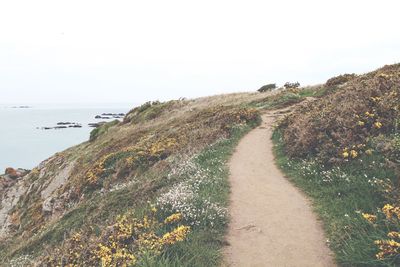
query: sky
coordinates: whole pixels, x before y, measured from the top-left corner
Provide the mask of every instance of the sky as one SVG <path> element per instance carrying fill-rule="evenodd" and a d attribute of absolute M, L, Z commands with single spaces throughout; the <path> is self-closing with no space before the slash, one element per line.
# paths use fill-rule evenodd
<path fill-rule="evenodd" d="M 271 83 L 283 84 L 288 81 L 298 81 L 303 85 L 322 83 L 332 76 L 344 73 L 366 73 L 387 64 L 400 63 L 400 41 L 398 12 L 400 8 L 400 1 L 359 1 L 355 0 L 315 1 L 310 0 L 300 1 L 281 0 L 277 1 L 173 0 L 120 1 L 56 0 L 1 0 L 0 5 L 0 103 L 138 103 L 149 100 L 163 100 L 256 90 L 264 84 Z"/>

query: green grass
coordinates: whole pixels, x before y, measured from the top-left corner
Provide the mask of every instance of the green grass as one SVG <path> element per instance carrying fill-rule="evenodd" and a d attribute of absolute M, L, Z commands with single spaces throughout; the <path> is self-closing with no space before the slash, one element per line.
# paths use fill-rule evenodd
<path fill-rule="evenodd" d="M 185 242 L 178 243 L 156 258 L 146 258 L 139 262 L 138 266 L 189 266 L 193 267 L 198 266 L 220 266 L 222 258 L 221 249 L 224 243 L 224 237 L 227 227 L 227 218 L 223 219 L 211 227 L 205 217 L 205 222 L 199 226 L 193 227 L 192 231 L 188 238 Z M 202 205 L 201 201 L 207 199 L 213 203 L 217 203 L 226 208 L 228 207 L 229 193 L 230 188 L 228 179 L 229 173 L 229 169 L 227 163 L 239 141 L 246 133 L 256 126 L 259 122 L 255 124 L 234 128 L 230 138 L 222 140 L 207 148 L 198 155 L 195 160 L 199 168 L 206 170 L 207 175 L 206 179 L 214 182 L 206 183 L 199 187 L 198 195 L 200 207 Z"/>
<path fill-rule="evenodd" d="M 257 100 L 252 103 L 252 105 L 258 108 L 265 109 L 277 109 L 282 108 L 301 102 L 308 97 L 320 97 L 326 94 L 326 87 L 309 87 L 304 88 L 298 89 L 298 92 L 293 91 L 289 90 L 284 90 L 275 95 L 269 96 L 264 99 Z"/>
<path fill-rule="evenodd" d="M 127 187 L 102 195 L 97 193 L 90 195 L 86 201 L 70 211 L 59 220 L 28 240 L 19 240 L 11 241 L 8 245 L 14 247 L 3 250 L 3 260 L 15 258 L 28 254 L 34 257 L 41 255 L 43 250 L 48 246 L 58 246 L 69 234 L 84 228 L 88 224 L 100 231 L 106 225 L 110 225 L 117 215 L 133 211 L 136 217 L 147 212 L 148 202 L 155 203 L 158 196 L 168 189 L 183 181 L 192 179 L 192 173 L 188 172 L 180 176 L 166 179 L 167 173 L 158 172 L 149 172 L 137 178 L 137 182 Z M 162 254 L 158 256 L 150 256 L 139 259 L 138 266 L 219 266 L 222 258 L 220 251 L 224 241 L 224 236 L 227 225 L 227 218 L 212 221 L 214 225 L 210 226 L 211 221 L 204 217 L 201 224 L 193 227 L 188 239 L 169 248 Z M 259 121 L 246 125 L 232 128 L 230 136 L 206 147 L 194 159 L 197 168 L 204 171 L 206 183 L 201 184 L 198 189 L 196 201 L 198 208 L 203 207 L 205 199 L 222 207 L 228 208 L 229 184 L 228 178 L 229 170 L 226 164 L 241 137 L 257 125 Z M 20 241 L 23 246 L 17 245 Z"/>
<path fill-rule="evenodd" d="M 89 140 L 92 142 L 98 138 L 101 135 L 108 131 L 109 128 L 114 126 L 118 124 L 119 122 L 119 120 L 113 120 L 113 121 L 106 123 L 105 124 L 100 126 L 96 128 L 91 131 Z"/>
<path fill-rule="evenodd" d="M 362 213 L 374 213 L 386 203 L 384 196 L 377 185 L 372 181 L 396 178 L 393 171 L 385 167 L 385 158 L 379 154 L 354 160 L 338 166 L 325 167 L 314 158 L 300 159 L 290 159 L 285 155 L 283 142 L 279 130 L 275 130 L 273 137 L 274 145 L 274 151 L 278 165 L 293 183 L 304 191 L 312 199 L 315 210 L 321 219 L 330 242 L 331 249 L 335 252 L 337 262 L 343 266 L 396 266 L 393 260 L 378 261 L 375 256 L 378 251 L 374 241 L 380 239 L 385 239 L 388 229 L 382 225 L 373 225 L 362 218 Z"/>

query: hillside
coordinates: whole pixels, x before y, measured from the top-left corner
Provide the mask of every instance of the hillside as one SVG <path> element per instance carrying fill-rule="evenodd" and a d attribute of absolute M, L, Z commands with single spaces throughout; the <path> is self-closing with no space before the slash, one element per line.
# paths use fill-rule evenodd
<path fill-rule="evenodd" d="M 226 218 L 226 204 L 228 189 L 224 164 L 237 140 L 247 131 L 258 122 L 258 112 L 250 107 L 251 102 L 266 96 L 262 94 L 235 94 L 190 100 L 146 103 L 128 113 L 122 122 L 115 121 L 94 130 L 89 141 L 59 153 L 48 159 L 21 178 L 11 178 L 7 175 L 1 178 L 0 235 L 0 258 L 2 263 L 23 266 L 38 262 L 52 266 L 69 263 L 79 265 L 96 265 L 101 262 L 106 265 L 125 263 L 150 264 L 151 260 L 168 261 L 182 255 L 179 250 L 188 249 L 193 251 L 184 254 L 188 265 L 193 262 L 203 265 L 215 264 L 220 259 L 216 249 L 220 246 Z M 133 243 L 127 244 L 132 237 L 126 227 L 134 223 L 137 227 Z M 174 245 L 187 237 L 191 239 L 192 245 Z M 203 254 L 197 252 L 196 247 L 205 250 Z M 111 235 L 116 239 L 110 244 Z M 167 252 L 174 254 L 168 257 Z"/>
<path fill-rule="evenodd" d="M 273 136 L 275 160 L 290 180 L 309 196 L 329 238 L 329 247 L 335 252 L 337 263 L 346 266 L 393 266 L 399 263 L 400 247 L 400 194 L 399 189 L 400 165 L 400 65 L 391 65 L 363 75 L 348 74 L 332 78 L 322 85 L 300 88 L 280 88 L 271 92 L 231 94 L 188 100 L 184 99 L 165 102 L 149 102 L 130 111 L 121 122 L 114 121 L 93 130 L 88 141 L 59 153 L 44 161 L 31 171 L 9 169 L 5 175 L 0 176 L 0 266 L 220 266 L 222 257 L 221 249 L 226 243 L 226 232 L 229 219 L 227 210 L 230 191 L 228 161 L 240 139 L 260 123 L 260 116 L 264 111 L 287 107 L 276 125 Z"/>
<path fill-rule="evenodd" d="M 316 210 L 324 222 L 331 248 L 335 251 L 338 263 L 344 266 L 398 266 L 400 262 L 400 193 L 399 189 L 400 173 L 400 64 L 385 66 L 373 72 L 361 75 L 343 75 L 330 79 L 324 86 L 326 95 L 283 118 L 274 134 L 275 150 L 278 163 L 295 184 L 301 188 L 313 199 Z"/>

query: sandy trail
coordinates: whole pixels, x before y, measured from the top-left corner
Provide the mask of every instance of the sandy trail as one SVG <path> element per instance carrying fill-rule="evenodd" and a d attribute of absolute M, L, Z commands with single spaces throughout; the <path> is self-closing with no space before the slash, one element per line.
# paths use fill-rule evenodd
<path fill-rule="evenodd" d="M 276 116 L 271 112 L 262 116 L 264 122 L 258 128 L 253 130 L 241 140 L 230 162 L 231 203 L 230 208 L 231 220 L 227 236 L 228 245 L 224 250 L 225 260 L 223 266 L 305 266 L 310 267 L 325 266 L 335 266 L 330 249 L 328 249 L 322 228 L 311 208 L 310 203 L 302 193 L 291 184 L 287 180 L 275 164 L 272 150 L 273 146 L 271 139 L 272 131 L 271 126 Z"/>

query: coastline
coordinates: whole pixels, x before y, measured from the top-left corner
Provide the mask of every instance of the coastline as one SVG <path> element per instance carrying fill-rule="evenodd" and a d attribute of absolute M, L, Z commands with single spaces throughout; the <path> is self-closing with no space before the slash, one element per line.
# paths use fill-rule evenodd
<path fill-rule="evenodd" d="M 102 123 L 117 119 L 121 120 L 124 117 L 121 115 L 126 113 L 133 107 L 126 105 L 117 108 L 115 104 L 109 104 L 102 107 L 95 107 L 98 105 L 67 105 L 54 107 L 54 104 L 49 105 L 22 105 L 0 104 L 0 120 L 7 126 L 4 130 L 0 132 L 0 149 L 3 153 L 0 154 L 0 173 L 3 173 L 5 169 L 9 167 L 16 168 L 31 169 L 56 153 L 89 140 L 91 131 Z M 118 118 L 111 116 L 106 117 L 101 114 L 118 114 Z M 13 106 L 25 106 L 22 108 L 13 108 Z M 96 116 L 101 116 L 97 120 Z"/>

